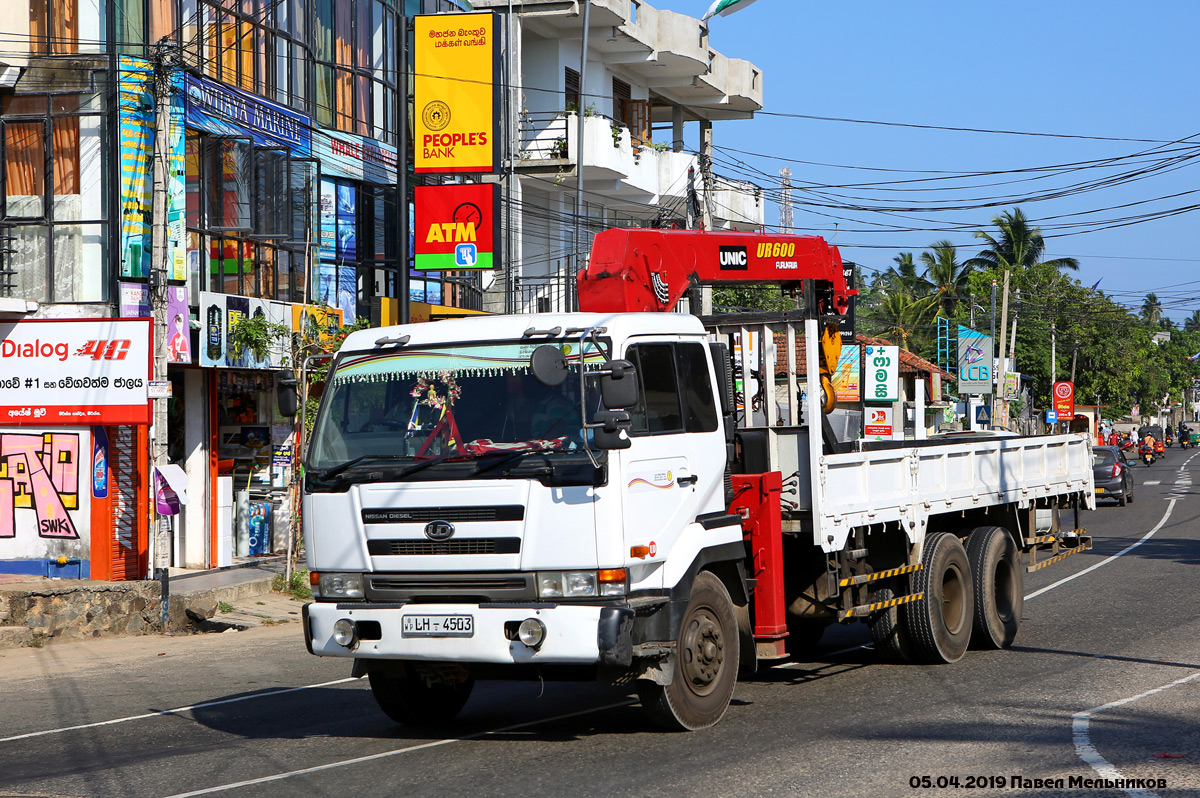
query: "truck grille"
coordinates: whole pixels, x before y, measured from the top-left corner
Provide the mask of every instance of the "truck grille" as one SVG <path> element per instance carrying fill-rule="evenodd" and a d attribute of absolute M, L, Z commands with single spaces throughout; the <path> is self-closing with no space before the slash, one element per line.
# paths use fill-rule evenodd
<path fill-rule="evenodd" d="M 364 524 L 415 523 L 425 524 L 434 521 L 446 521 L 454 523 L 477 522 L 521 521 L 524 517 L 524 507 L 520 505 L 493 506 L 382 508 L 365 508 L 360 512 Z"/>
<path fill-rule="evenodd" d="M 477 602 L 531 600 L 537 596 L 532 573 L 459 573 L 451 574 L 391 573 L 368 575 L 365 598 L 371 601 L 432 601 L 462 600 Z"/>
<path fill-rule="evenodd" d="M 456 555 L 511 554 L 520 553 L 520 538 L 460 538 L 438 542 L 426 540 L 368 540 L 368 549 L 371 556 L 411 556 Z"/>

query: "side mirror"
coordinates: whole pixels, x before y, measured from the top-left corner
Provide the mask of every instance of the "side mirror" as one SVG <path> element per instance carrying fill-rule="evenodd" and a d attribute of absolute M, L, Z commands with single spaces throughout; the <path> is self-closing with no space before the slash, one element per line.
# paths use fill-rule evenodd
<path fill-rule="evenodd" d="M 294 418 L 298 411 L 298 381 L 289 371 L 279 372 L 276 383 L 277 403 L 280 415 L 290 418 Z"/>
<path fill-rule="evenodd" d="M 596 413 L 596 422 L 599 426 L 592 428 L 593 441 L 597 449 L 606 450 L 625 449 L 630 447 L 631 443 L 629 432 L 632 421 L 630 414 L 623 410 L 607 410 Z"/>
<path fill-rule="evenodd" d="M 638 389 L 636 372 L 632 363 L 627 360 L 613 360 L 607 364 L 605 373 L 600 377 L 600 386 L 604 407 L 612 409 L 633 407 L 638 402 Z"/>
<path fill-rule="evenodd" d="M 547 387 L 555 387 L 563 383 L 569 374 L 566 358 L 558 348 L 552 345 L 545 344 L 534 350 L 530 358 L 530 367 L 533 375 L 538 382 Z"/>

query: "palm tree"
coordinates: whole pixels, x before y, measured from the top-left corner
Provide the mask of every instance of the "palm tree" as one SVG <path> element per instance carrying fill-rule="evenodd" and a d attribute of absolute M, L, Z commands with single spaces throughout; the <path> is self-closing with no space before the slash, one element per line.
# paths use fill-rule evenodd
<path fill-rule="evenodd" d="M 1057 269 L 1078 270 L 1079 264 L 1075 258 L 1061 258 L 1042 260 L 1045 249 L 1045 242 L 1039 228 L 1030 226 L 1022 211 L 1017 208 L 1012 211 L 1007 211 L 993 218 L 992 223 L 1001 231 L 998 239 L 985 231 L 977 231 L 974 236 L 988 243 L 988 248 L 963 264 L 972 268 L 1013 269 L 1027 270 L 1048 265 Z"/>
<path fill-rule="evenodd" d="M 1200 310 L 1195 310 L 1189 318 L 1184 322 L 1184 331 L 1193 332 L 1200 331 Z"/>
<path fill-rule="evenodd" d="M 1163 317 L 1163 310 L 1162 305 L 1154 292 L 1147 293 L 1140 312 L 1140 316 L 1148 325 L 1155 326 L 1159 325 Z"/>
<path fill-rule="evenodd" d="M 891 291 L 886 294 L 878 308 L 880 331 L 882 337 L 898 342 L 901 348 L 909 350 L 909 341 L 916 329 L 929 321 L 937 297 L 915 298 L 912 294 L 902 291 Z"/>
<path fill-rule="evenodd" d="M 896 265 L 881 275 L 884 284 L 888 292 L 915 292 L 922 288 L 929 288 L 928 284 L 916 271 L 916 266 L 911 252 L 902 252 L 893 259 Z"/>
<path fill-rule="evenodd" d="M 949 240 L 940 240 L 931 245 L 931 251 L 923 252 L 920 256 L 921 263 L 925 265 L 924 279 L 935 291 L 936 301 L 942 316 L 950 318 L 968 284 L 968 279 L 972 269 L 965 264 L 958 264 L 956 248 Z"/>
<path fill-rule="evenodd" d="M 1058 269 L 1079 270 L 1078 260 L 1071 258 L 1060 258 L 1043 261 L 1045 242 L 1039 227 L 1030 227 L 1027 219 L 1018 207 L 993 218 L 992 223 L 1001 231 L 998 239 L 985 231 L 976 231 L 975 237 L 985 241 L 989 246 L 964 264 L 973 268 L 1003 270 L 1004 278 L 1000 336 L 1002 345 L 1007 335 L 1009 280 L 1013 269 L 1025 271 L 1049 266 Z M 1001 359 L 1001 374 L 1004 367 Z"/>

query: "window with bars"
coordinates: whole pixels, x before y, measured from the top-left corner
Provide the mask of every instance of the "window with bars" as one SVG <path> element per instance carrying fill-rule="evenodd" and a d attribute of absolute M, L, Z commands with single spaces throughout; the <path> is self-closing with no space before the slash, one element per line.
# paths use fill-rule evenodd
<path fill-rule="evenodd" d="M 581 102 L 580 75 L 579 71 L 566 67 L 564 73 L 564 108 L 568 111 L 578 111 L 582 109 Z"/>

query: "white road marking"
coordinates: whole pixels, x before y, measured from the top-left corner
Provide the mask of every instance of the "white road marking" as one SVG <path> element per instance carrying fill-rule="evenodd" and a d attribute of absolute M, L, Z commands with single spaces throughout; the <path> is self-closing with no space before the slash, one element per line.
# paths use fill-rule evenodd
<path fill-rule="evenodd" d="M 531 721 L 460 737 L 437 740 L 403 748 L 273 775 L 169 796 L 166 798 L 187 798 L 273 782 L 296 776 L 379 760 L 403 754 L 512 731 L 578 716 L 631 705 L 635 703 L 632 699 L 603 706 L 586 709 L 551 717 Z"/>
<path fill-rule="evenodd" d="M 172 709 L 85 724 L 27 733 L 0 738 L 0 743 L 72 731 L 111 725 L 131 721 L 178 714 L 188 711 L 261 698 L 272 697 L 288 693 L 340 684 L 358 680 L 354 678 L 348 677 L 343 679 L 291 688 L 283 688 L 250 695 L 233 698 L 216 700 Z"/>
<path fill-rule="evenodd" d="M 1173 497 L 1169 499 L 1169 504 L 1163 516 L 1155 527 L 1134 543 L 1117 553 L 1081 571 L 1025 596 L 1024 600 L 1029 600 L 1099 568 L 1117 559 L 1143 544 L 1159 531 L 1165 524 L 1169 518 L 1178 499 Z"/>
<path fill-rule="evenodd" d="M 1140 483 L 1147 486 L 1156 486 L 1161 484 L 1161 480 L 1147 480 Z"/>
<path fill-rule="evenodd" d="M 1103 778 L 1113 780 L 1126 778 L 1094 748 L 1090 740 L 1090 721 L 1092 717 L 1107 710 L 1130 704 L 1184 683 L 1200 678 L 1200 671 L 1191 675 L 1132 697 L 1122 699 L 1088 710 L 1073 715 L 1073 738 L 1077 755 Z M 1133 798 L 1157 798 L 1157 794 L 1149 790 L 1132 788 L 1123 790 Z"/>

